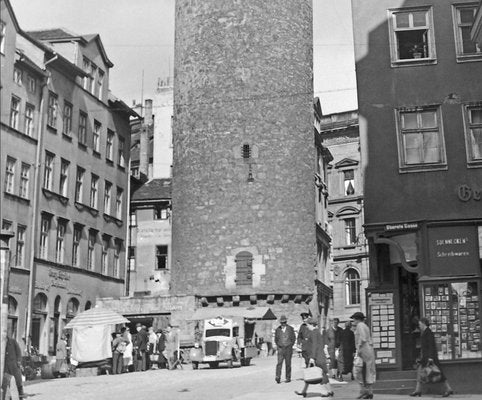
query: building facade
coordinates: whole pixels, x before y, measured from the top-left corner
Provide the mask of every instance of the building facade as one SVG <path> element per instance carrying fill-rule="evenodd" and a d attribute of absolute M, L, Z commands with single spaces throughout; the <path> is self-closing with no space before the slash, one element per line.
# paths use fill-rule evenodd
<path fill-rule="evenodd" d="M 9 292 L 11 297 L 10 328 L 20 343 L 27 344 L 42 355 L 55 354 L 56 342 L 66 323 L 80 311 L 93 307 L 98 296 L 122 295 L 124 290 L 127 219 L 128 168 L 130 135 L 129 118 L 132 113 L 128 107 L 109 93 L 108 75 L 112 64 L 106 55 L 98 35 L 78 36 L 60 29 L 24 33 L 12 19 L 6 25 L 7 52 L 2 59 L 2 106 L 10 103 L 10 112 L 2 113 L 2 180 L 5 184 L 2 201 L 2 224 L 16 233 L 11 245 L 12 253 Z M 2 6 L 12 9 L 7 2 L 2 2 Z"/>
<path fill-rule="evenodd" d="M 330 281 L 333 287 L 333 294 L 332 315 L 343 321 L 349 320 L 351 315 L 357 311 L 364 311 L 366 307 L 364 293 L 369 281 L 368 258 L 368 248 L 363 231 L 364 218 L 363 205 L 363 176 L 362 163 L 360 157 L 360 144 L 358 118 L 358 112 L 355 110 L 322 116 L 321 122 L 321 132 L 325 144 L 333 155 L 333 159 L 328 169 L 328 212 L 332 238 L 332 243 L 330 263 Z"/>
<path fill-rule="evenodd" d="M 482 153 L 481 125 L 482 121 L 482 52 L 470 37 L 478 3 L 455 1 L 388 1 L 368 4 L 363 1 L 353 0 L 353 14 L 363 168 L 365 207 L 365 228 L 370 250 L 370 283 L 367 298 L 367 312 L 370 317 L 375 350 L 379 369 L 411 369 L 417 354 L 417 319 L 423 316 L 429 318 L 436 338 L 438 354 L 448 378 L 456 391 L 481 390 L 480 383 L 473 380 L 474 368 L 480 371 L 482 355 L 480 316 L 481 302 L 482 215 L 481 211 Z"/>

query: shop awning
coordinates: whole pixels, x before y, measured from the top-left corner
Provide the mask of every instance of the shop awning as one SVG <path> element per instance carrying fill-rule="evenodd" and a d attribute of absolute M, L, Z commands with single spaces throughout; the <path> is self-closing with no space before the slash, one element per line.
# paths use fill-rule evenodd
<path fill-rule="evenodd" d="M 204 307 L 196 310 L 190 319 L 191 320 L 201 320 L 214 318 L 221 316 L 226 318 L 235 317 L 243 317 L 249 319 L 276 320 L 277 318 L 269 307 L 216 307 L 218 308 Z"/>

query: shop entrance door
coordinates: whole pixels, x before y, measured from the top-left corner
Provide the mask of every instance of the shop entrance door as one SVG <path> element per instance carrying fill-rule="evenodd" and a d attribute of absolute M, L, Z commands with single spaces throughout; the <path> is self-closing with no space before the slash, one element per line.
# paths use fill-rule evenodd
<path fill-rule="evenodd" d="M 418 320 L 420 317 L 420 312 L 418 284 L 417 274 L 408 272 L 403 268 L 399 268 L 398 281 L 399 279 L 400 319 L 402 349 L 402 369 L 412 369 L 419 354 L 420 344 L 420 334 L 418 326 Z"/>

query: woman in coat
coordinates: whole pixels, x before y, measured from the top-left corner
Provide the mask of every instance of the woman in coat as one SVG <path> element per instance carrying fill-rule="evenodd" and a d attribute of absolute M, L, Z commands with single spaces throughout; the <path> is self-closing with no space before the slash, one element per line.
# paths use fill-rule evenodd
<path fill-rule="evenodd" d="M 347 321 L 343 330 L 341 334 L 339 354 L 338 358 L 338 362 L 339 380 L 343 382 L 343 375 L 350 373 L 352 374 L 352 381 L 353 379 L 353 363 L 354 355 L 356 351 L 355 340 L 355 336 L 350 321 Z"/>
<path fill-rule="evenodd" d="M 353 325 L 356 327 L 355 334 L 356 355 L 363 360 L 363 379 L 359 382 L 361 386 L 360 394 L 357 399 L 373 399 L 372 385 L 375 383 L 376 378 L 375 357 L 369 328 L 364 322 L 365 318 L 364 314 L 360 312 L 356 312 L 350 317 L 353 321 Z"/>
<path fill-rule="evenodd" d="M 56 346 L 56 364 L 55 368 L 59 376 L 65 376 L 68 374 L 67 351 L 67 343 L 65 335 L 62 335 Z"/>
<path fill-rule="evenodd" d="M 309 318 L 306 322 L 309 330 L 310 330 L 309 341 L 310 356 L 309 365 L 314 365 L 322 369 L 322 373 L 323 379 L 321 384 L 326 390 L 321 395 L 321 397 L 328 397 L 334 395 L 330 385 L 327 373 L 328 373 L 327 362 L 324 351 L 325 343 L 323 336 L 317 327 L 317 321 L 313 318 Z M 296 394 L 306 397 L 309 384 L 305 382 L 305 386 L 301 392 L 295 391 Z"/>
<path fill-rule="evenodd" d="M 443 373 L 439 359 L 434 335 L 429 327 L 431 322 L 426 318 L 424 317 L 419 320 L 419 326 L 421 334 L 421 351 L 415 391 L 409 395 L 413 397 L 421 395 L 422 389 L 421 372 L 424 367 L 426 367 L 429 362 L 433 362 L 438 367 L 442 373 L 442 377 L 441 382 L 443 382 L 445 386 L 445 391 L 442 397 L 448 397 L 454 393 Z"/>

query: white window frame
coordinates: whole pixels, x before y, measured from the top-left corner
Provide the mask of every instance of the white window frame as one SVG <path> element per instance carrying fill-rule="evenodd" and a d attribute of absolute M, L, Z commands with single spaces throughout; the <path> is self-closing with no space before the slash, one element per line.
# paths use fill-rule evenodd
<path fill-rule="evenodd" d="M 92 147 L 94 152 L 99 153 L 100 153 L 100 140 L 101 134 L 102 124 L 96 120 L 94 120 L 93 138 Z"/>
<path fill-rule="evenodd" d="M 474 13 L 474 22 L 478 4 L 479 3 L 463 3 L 461 4 L 452 4 L 453 19 L 453 23 L 455 43 L 455 47 L 457 62 L 461 62 L 482 61 L 482 50 L 476 42 L 474 42 L 476 52 L 472 53 L 464 53 L 463 50 L 462 28 L 468 28 L 470 33 L 471 23 L 462 23 L 460 19 L 460 10 L 465 9 L 473 9 Z"/>
<path fill-rule="evenodd" d="M 108 129 L 107 131 L 106 146 L 106 159 L 112 162 L 113 162 L 113 155 L 114 143 L 115 133 L 112 131 Z"/>
<path fill-rule="evenodd" d="M 122 242 L 119 238 L 115 240 L 114 251 L 114 256 L 113 271 L 113 275 L 115 278 L 119 278 L 120 268 L 120 254 L 122 250 Z"/>
<path fill-rule="evenodd" d="M 345 270 L 344 274 L 345 296 L 345 305 L 348 306 L 359 305 L 361 302 L 361 281 L 360 272 L 352 267 L 350 267 Z M 352 302 L 352 289 L 351 284 L 354 283 L 357 285 L 357 292 L 355 293 L 355 297 L 359 302 Z M 357 274 L 357 278 L 349 278 L 348 274 L 353 271 Z"/>
<path fill-rule="evenodd" d="M 24 133 L 29 136 L 32 137 L 34 133 L 34 120 L 35 106 L 29 103 L 26 103 L 25 108 Z"/>
<path fill-rule="evenodd" d="M 10 117 L 9 124 L 11 128 L 18 130 L 19 126 L 20 107 L 21 99 L 15 96 L 12 96 L 11 98 L 10 113 Z"/>
<path fill-rule="evenodd" d="M 60 176 L 59 183 L 59 194 L 65 197 L 68 197 L 68 187 L 69 169 L 69 165 L 70 165 L 69 161 L 62 159 L 61 160 Z"/>
<path fill-rule="evenodd" d="M 19 196 L 23 198 L 28 199 L 29 197 L 29 185 L 30 169 L 30 165 L 25 163 L 22 163 L 21 168 L 20 179 L 19 192 Z"/>
<path fill-rule="evenodd" d="M 85 171 L 86 170 L 81 167 L 77 166 L 76 177 L 76 181 L 75 198 L 75 202 L 82 203 L 83 201 L 83 187 L 85 175 Z"/>
<path fill-rule="evenodd" d="M 101 274 L 106 275 L 108 274 L 108 259 L 109 239 L 105 237 L 102 240 L 102 247 L 101 266 Z"/>
<path fill-rule="evenodd" d="M 45 155 L 43 183 L 43 188 L 52 191 L 53 185 L 54 169 L 55 155 L 51 153 L 47 152 L 46 151 Z"/>
<path fill-rule="evenodd" d="M 23 82 L 23 72 L 19 67 L 15 66 L 14 67 L 14 72 L 13 79 L 16 84 L 21 86 Z"/>
<path fill-rule="evenodd" d="M 88 242 L 87 266 L 87 269 L 93 271 L 95 268 L 95 249 L 96 237 L 97 233 L 91 230 L 92 231 L 89 231 Z"/>
<path fill-rule="evenodd" d="M 55 261 L 60 264 L 64 264 L 65 248 L 65 236 L 67 229 L 67 221 L 59 219 L 58 218 L 57 223 L 56 246 Z"/>
<path fill-rule="evenodd" d="M 46 215 L 42 215 L 41 222 L 40 239 L 39 252 L 40 258 L 45 259 L 43 260 L 48 260 L 49 250 L 49 237 L 51 221 L 51 217 Z"/>
<path fill-rule="evenodd" d="M 112 189 L 113 185 L 110 181 L 105 181 L 104 196 L 104 213 L 108 215 L 112 214 L 111 213 L 111 207 Z"/>
<path fill-rule="evenodd" d="M 103 85 L 105 74 L 103 70 L 99 68 L 98 70 L 97 79 L 97 95 L 96 97 L 100 100 L 102 100 L 103 94 Z"/>
<path fill-rule="evenodd" d="M 30 75 L 27 75 L 27 88 L 30 93 L 35 93 L 36 91 L 37 83 L 36 78 Z"/>
<path fill-rule="evenodd" d="M 24 268 L 25 260 L 25 242 L 26 230 L 27 230 L 26 226 L 21 225 L 17 225 L 16 249 L 15 258 L 15 264 L 17 267 Z"/>
<path fill-rule="evenodd" d="M 348 217 L 342 219 L 343 223 L 344 235 L 344 246 L 356 246 L 357 230 L 357 218 L 355 217 Z M 352 226 L 348 224 L 348 221 L 353 221 L 353 225 Z M 352 236 L 352 232 L 353 234 L 353 239 Z"/>
<path fill-rule="evenodd" d="M 443 170 L 447 169 L 447 164 L 446 149 L 444 137 L 442 113 L 440 105 L 432 105 L 428 106 L 422 106 L 406 107 L 394 110 L 396 123 L 398 152 L 399 158 L 399 173 L 405 173 L 429 170 Z M 437 131 L 438 133 L 440 152 L 440 162 L 433 162 L 408 164 L 406 161 L 405 148 L 405 141 L 404 134 L 413 133 L 433 132 Z M 437 122 L 437 129 L 431 128 L 404 129 L 402 125 L 402 114 L 407 113 L 420 113 L 425 111 L 435 111 Z M 417 114 L 417 119 L 420 119 L 419 114 Z"/>
<path fill-rule="evenodd" d="M 482 130 L 482 123 L 474 123 L 471 119 L 471 110 L 475 109 L 482 110 L 482 101 L 480 102 L 472 103 L 463 105 L 464 122 L 465 132 L 466 148 L 467 162 L 469 168 L 478 167 L 482 167 L 482 154 L 477 157 L 475 156 L 473 148 L 474 148 L 474 141 L 475 139 L 472 134 L 472 131 L 476 129 L 478 130 Z M 478 139 L 482 141 L 482 137 Z"/>
<path fill-rule="evenodd" d="M 425 64 L 437 64 L 437 59 L 435 41 L 435 37 L 433 17 L 433 11 L 432 7 L 413 7 L 407 8 L 389 9 L 388 12 L 389 38 L 391 61 L 391 66 L 395 67 Z M 410 13 L 409 19 L 410 27 L 404 28 L 398 28 L 396 25 L 396 14 L 419 12 L 424 11 L 427 13 L 426 19 L 427 39 L 427 45 L 428 57 L 414 58 L 400 58 L 399 53 L 397 32 L 423 29 L 425 27 L 417 27 L 413 26 L 413 17 Z"/>
<path fill-rule="evenodd" d="M 15 176 L 16 164 L 17 160 L 16 159 L 11 157 L 7 157 L 5 171 L 5 187 L 4 189 L 6 193 L 14 194 L 15 180 Z"/>
<path fill-rule="evenodd" d="M 2 20 L 0 20 L 0 52 L 1 54 L 5 54 L 5 50 L 6 34 L 6 23 Z"/>
<path fill-rule="evenodd" d="M 58 95 L 52 92 L 49 92 L 48 102 L 47 119 L 47 125 L 52 128 L 56 130 L 57 128 L 57 123 L 58 101 Z"/>
<path fill-rule="evenodd" d="M 116 218 L 120 220 L 122 219 L 122 215 L 123 197 L 123 189 L 118 187 L 117 186 L 116 197 Z"/>
<path fill-rule="evenodd" d="M 99 178 L 96 174 L 91 174 L 90 198 L 90 200 L 89 204 L 91 208 L 96 209 L 98 208 L 98 196 L 99 182 Z"/>
<path fill-rule="evenodd" d="M 63 121 L 62 132 L 64 135 L 71 136 L 72 130 L 72 124 L 73 108 L 72 104 L 66 101 L 64 101 L 63 116 Z"/>
<path fill-rule="evenodd" d="M 118 139 L 118 165 L 121 167 L 125 167 L 125 155 L 124 157 L 125 142 L 124 138 L 119 136 Z"/>
<path fill-rule="evenodd" d="M 79 111 L 79 115 L 78 136 L 78 142 L 83 145 L 86 145 L 87 141 L 87 119 L 88 117 L 86 113 L 82 111 Z"/>
<path fill-rule="evenodd" d="M 80 245 L 82 237 L 82 232 L 83 228 L 82 227 L 77 225 L 77 226 L 74 225 L 73 235 L 72 252 L 72 265 L 75 267 L 79 267 L 79 263 L 80 259 L 79 257 L 80 251 Z"/>

